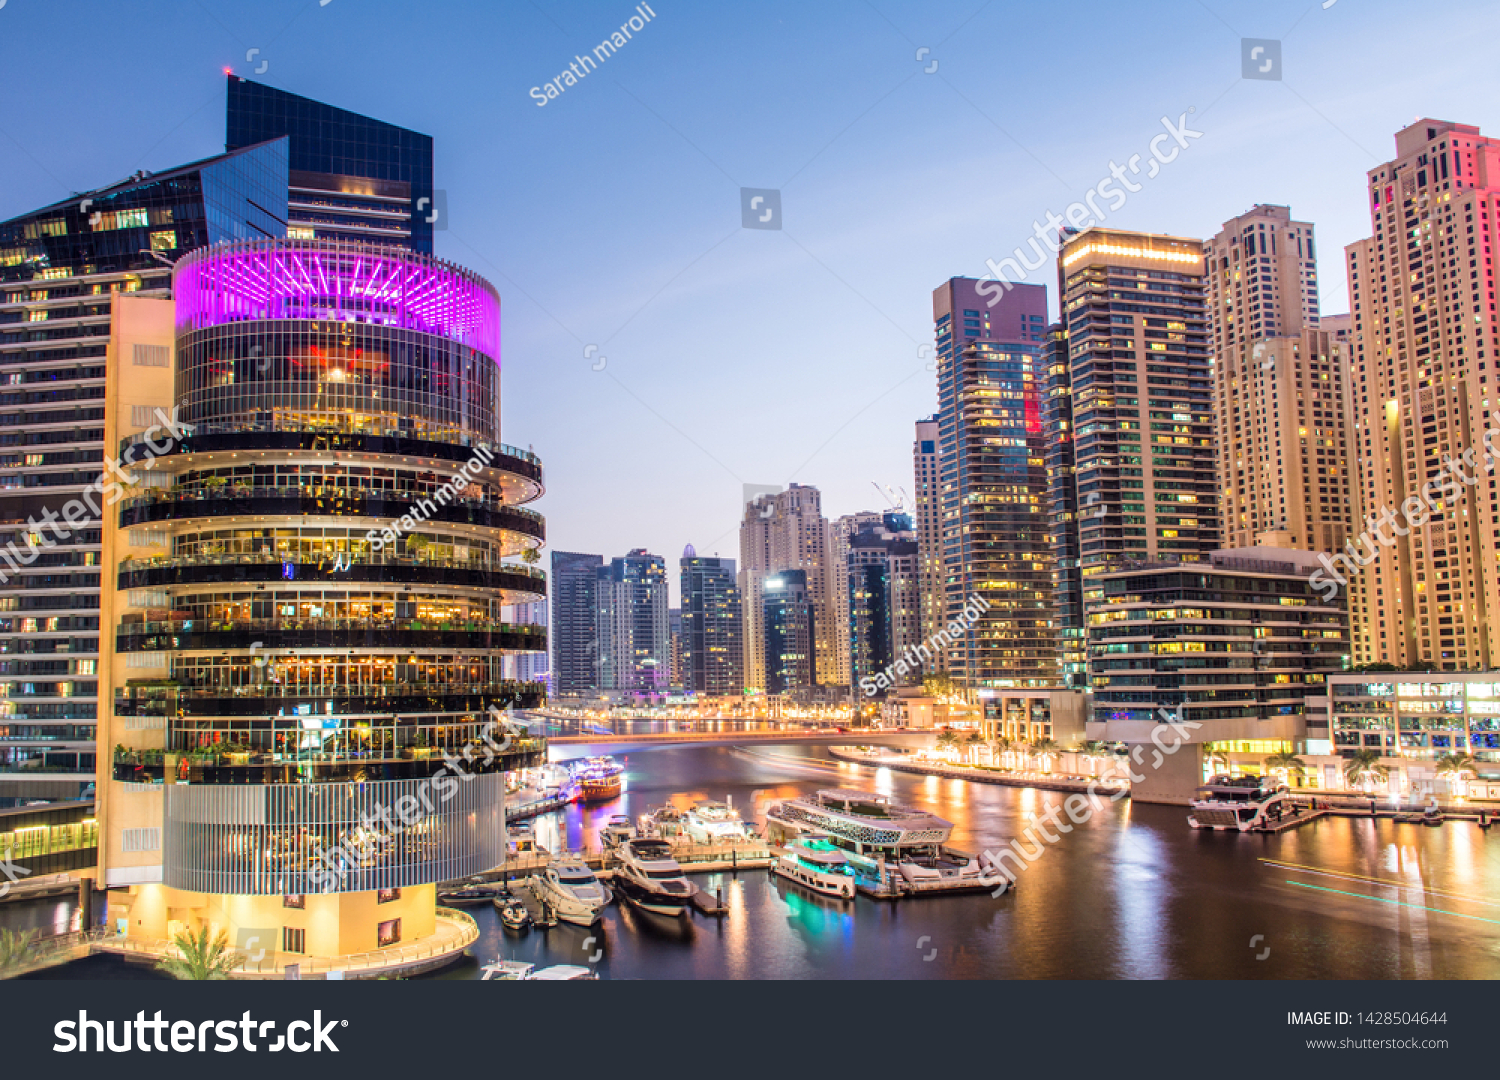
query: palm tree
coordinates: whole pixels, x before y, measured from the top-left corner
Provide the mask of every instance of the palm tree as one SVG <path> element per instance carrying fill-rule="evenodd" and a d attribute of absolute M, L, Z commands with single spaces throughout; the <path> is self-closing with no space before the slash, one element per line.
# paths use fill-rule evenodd
<path fill-rule="evenodd" d="M 1457 752 L 1443 755 L 1436 759 L 1435 764 L 1440 777 L 1448 779 L 1456 795 L 1462 794 L 1461 786 L 1464 782 L 1464 777 L 1477 775 L 1477 760 L 1470 754 Z"/>
<path fill-rule="evenodd" d="M 992 762 L 997 765 L 1003 757 L 1008 757 L 1015 747 L 1015 743 L 1009 738 L 998 734 L 990 743 Z"/>
<path fill-rule="evenodd" d="M 1050 761 L 1060 750 L 1059 745 L 1050 738 L 1040 738 L 1032 741 L 1029 747 L 1031 755 L 1037 759 L 1042 772 L 1050 771 Z"/>
<path fill-rule="evenodd" d="M 1290 774 L 1295 773 L 1300 776 L 1306 772 L 1306 763 L 1300 759 L 1291 749 L 1286 749 L 1264 758 L 1263 765 L 1267 772 L 1277 774 L 1281 779 L 1282 783 L 1289 783 Z"/>
<path fill-rule="evenodd" d="M 164 956 L 156 966 L 179 980 L 226 980 L 230 972 L 244 963 L 244 956 L 230 950 L 227 933 L 221 929 L 211 940 L 208 926 L 203 926 L 195 933 L 181 930 L 172 940 L 178 954 Z"/>
<path fill-rule="evenodd" d="M 1097 740 L 1090 740 L 1082 743 L 1077 752 L 1090 762 L 1094 767 L 1094 774 L 1097 775 L 1099 763 L 1107 759 L 1111 753 L 1108 744 Z"/>
<path fill-rule="evenodd" d="M 1352 783 L 1364 785 L 1367 791 L 1371 790 L 1373 781 L 1377 779 L 1383 781 L 1387 779 L 1389 771 L 1381 762 L 1382 755 L 1377 749 L 1359 749 L 1346 762 L 1345 775 Z"/>
<path fill-rule="evenodd" d="M 955 732 L 948 728 L 944 728 L 939 733 L 936 740 L 937 749 L 944 750 L 953 749 L 958 744 L 958 737 Z"/>
<path fill-rule="evenodd" d="M 38 934 L 37 930 L 29 930 L 21 932 L 13 932 L 9 930 L 0 930 L 0 972 L 6 972 L 21 967 L 26 961 Z"/>
<path fill-rule="evenodd" d="M 963 742 L 968 759 L 972 764 L 976 761 L 978 749 L 984 742 L 983 735 L 976 730 L 971 732 L 964 738 Z"/>
<path fill-rule="evenodd" d="M 1217 773 L 1221 767 L 1226 771 L 1230 768 L 1231 762 L 1228 752 L 1220 748 L 1215 744 L 1210 744 L 1206 749 L 1204 761 L 1211 773 Z"/>

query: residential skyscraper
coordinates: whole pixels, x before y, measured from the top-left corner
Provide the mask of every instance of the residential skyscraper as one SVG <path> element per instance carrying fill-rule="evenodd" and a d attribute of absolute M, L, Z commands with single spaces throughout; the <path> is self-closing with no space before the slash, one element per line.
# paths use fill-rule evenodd
<path fill-rule="evenodd" d="M 791 569 L 805 571 L 805 589 L 815 612 L 814 676 L 818 685 L 837 685 L 840 668 L 837 657 L 838 636 L 834 623 L 829 562 L 829 526 L 821 511 L 821 497 L 817 488 L 792 483 L 785 491 L 761 496 L 746 505 L 740 536 L 740 588 L 745 615 L 746 655 L 746 687 L 765 688 L 768 677 L 763 649 L 766 630 L 760 623 L 764 610 L 762 584 L 767 576 Z"/>
<path fill-rule="evenodd" d="M 1068 357 L 1068 338 L 1065 323 L 1059 322 L 1048 327 L 1045 356 L 1045 378 L 1042 412 L 1043 427 L 1047 435 L 1047 471 L 1049 502 L 1049 530 L 1053 552 L 1053 587 L 1054 621 L 1058 642 L 1060 686 L 1081 689 L 1087 685 L 1087 664 L 1082 579 L 1079 560 L 1079 530 L 1071 378 Z"/>
<path fill-rule="evenodd" d="M 1045 341 L 1046 293 L 1043 285 L 1019 284 L 1002 293 L 998 283 L 955 277 L 933 291 L 933 309 L 937 341 L 939 479 L 945 583 L 945 623 L 957 619 L 970 598 L 981 597 L 991 605 L 949 651 L 949 671 L 969 691 L 998 686 L 1052 686 L 1057 682 L 1058 658 L 1053 621 L 1052 547 L 1049 538 L 1046 445 L 1041 409 L 1042 352 Z"/>
<path fill-rule="evenodd" d="M 865 525 L 846 542 L 844 581 L 848 597 L 851 686 L 858 687 L 862 679 L 873 678 L 924 641 L 922 633 L 919 548 L 910 515 L 892 512 L 882 515 L 878 522 Z M 895 677 L 895 685 L 919 685 L 922 679 L 920 663 Z"/>
<path fill-rule="evenodd" d="M 773 573 L 763 580 L 763 624 L 765 637 L 766 693 L 776 695 L 811 689 L 817 685 L 814 650 L 818 632 L 816 624 L 818 606 L 808 587 L 808 572 L 800 568 Z"/>
<path fill-rule="evenodd" d="M 61 510 L 97 479 L 104 464 L 105 387 L 108 363 L 121 364 L 135 376 L 172 369 L 171 332 L 150 346 L 109 358 L 110 325 L 118 297 L 168 297 L 171 268 L 152 255 L 173 261 L 206 244 L 283 235 L 286 212 L 287 146 L 283 139 L 154 174 L 138 173 L 128 179 L 0 223 L 0 325 L 0 377 L 12 391 L 0 397 L 0 545 L 11 545 L 10 554 L 0 551 L 0 606 L 0 652 L 9 658 L 0 675 L 0 807 L 37 799 L 75 799 L 94 778 L 97 671 L 99 660 L 100 525 L 92 525 L 39 549 L 44 533 L 25 524 Z M 160 423 L 154 410 L 172 408 L 170 383 L 158 399 L 119 419 L 121 433 L 134 435 Z"/>
<path fill-rule="evenodd" d="M 668 588 L 664 560 L 639 548 L 597 569 L 596 600 L 600 690 L 643 695 L 665 694 L 670 689 L 671 641 Z"/>
<path fill-rule="evenodd" d="M 833 520 L 828 525 L 828 562 L 830 586 L 831 616 L 835 621 L 835 648 L 839 651 L 836 685 L 851 685 L 850 646 L 850 628 L 849 547 L 852 537 L 863 529 L 880 526 L 883 516 L 880 512 L 862 511 Z"/>
<path fill-rule="evenodd" d="M 935 415 L 917 422 L 913 448 L 915 501 L 914 514 L 920 573 L 922 639 L 931 640 L 945 623 L 944 615 L 946 602 L 943 565 L 938 443 L 939 437 L 939 418 Z M 933 673 L 947 670 L 946 654 L 944 650 L 932 661 L 924 665 L 925 672 Z"/>
<path fill-rule="evenodd" d="M 551 588 L 552 694 L 564 697 L 588 696 L 599 690 L 597 573 L 604 563 L 602 555 L 555 551 L 551 555 Z"/>
<path fill-rule="evenodd" d="M 1340 564 L 1351 588 L 1354 664 L 1393 663 L 1404 671 L 1430 664 L 1442 670 L 1490 669 L 1500 658 L 1494 620 L 1500 609 L 1500 575 L 1497 571 L 1500 525 L 1495 471 L 1480 471 L 1474 486 L 1439 479 L 1453 459 L 1463 473 L 1466 451 L 1482 462 L 1487 448 L 1480 443 L 1500 398 L 1500 389 L 1491 384 L 1500 355 L 1496 310 L 1494 254 L 1500 244 L 1500 140 L 1483 137 L 1475 126 L 1423 118 L 1396 133 L 1396 157 L 1368 171 L 1367 188 L 1373 235 L 1346 248 L 1353 327 L 1352 413 L 1359 482 L 1354 521 L 1370 531 L 1368 539 L 1354 541 Z M 1430 515 L 1406 513 L 1402 533 L 1381 518 L 1400 511 L 1409 499 L 1436 504 Z M 1456 498 L 1442 496 L 1449 483 L 1462 489 Z"/>
<path fill-rule="evenodd" d="M 1227 223 L 1206 246 L 1208 293 L 1215 358 L 1213 367 L 1222 535 L 1226 547 L 1249 547 L 1273 533 L 1281 546 L 1314 551 L 1340 551 L 1349 536 L 1353 480 L 1347 428 L 1348 357 L 1345 344 L 1319 327 L 1313 225 L 1291 220 L 1288 207 L 1261 205 Z"/>
<path fill-rule="evenodd" d="M 688 544 L 680 561 L 683 658 L 683 684 L 687 692 L 711 696 L 736 696 L 743 693 L 743 615 L 734 559 L 698 556 L 692 546 Z"/>
<path fill-rule="evenodd" d="M 1218 546 L 1218 504 L 1210 353 L 1201 240 L 1092 228 L 1067 238 L 1060 253 L 1072 401 L 1080 566 L 1086 605 L 1094 593 L 1090 577 L 1130 561 L 1202 560 Z"/>
<path fill-rule="evenodd" d="M 434 203 L 432 137 L 229 74 L 226 117 L 226 150 L 235 150 L 274 139 L 287 138 L 290 187 L 286 234 L 295 237 L 402 247 L 426 254 L 433 253 L 433 228 L 447 208 Z"/>

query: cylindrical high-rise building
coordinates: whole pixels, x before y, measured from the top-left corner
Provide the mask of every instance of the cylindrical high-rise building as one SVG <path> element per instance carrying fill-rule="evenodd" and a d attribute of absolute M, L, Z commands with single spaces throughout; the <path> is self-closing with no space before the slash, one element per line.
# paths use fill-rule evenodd
<path fill-rule="evenodd" d="M 103 561 L 109 572 L 100 636 L 108 641 L 101 688 L 101 744 L 117 748 L 101 758 L 101 873 L 112 892 L 110 918 L 131 937 L 168 938 L 176 929 L 224 928 L 239 945 L 253 931 L 287 962 L 389 949 L 394 964 L 413 941 L 440 958 L 471 942 L 472 920 L 434 906 L 434 883 L 467 877 L 504 861 L 503 770 L 541 761 L 543 746 L 494 725 L 496 709 L 539 702 L 541 687 L 502 679 L 505 654 L 546 651 L 545 628 L 503 623 L 501 609 L 545 596 L 542 573 L 504 559 L 537 551 L 545 538 L 543 518 L 521 506 L 543 492 L 539 459 L 499 443 L 499 297 L 489 283 L 453 264 L 405 251 L 316 241 L 270 240 L 202 248 L 175 268 L 173 304 L 174 385 L 121 359 L 108 395 L 106 423 L 117 440 L 154 392 L 176 405 L 175 423 L 113 443 L 133 459 L 118 509 L 107 512 Z M 113 344 L 120 358 L 135 354 L 130 322 L 119 322 Z"/>

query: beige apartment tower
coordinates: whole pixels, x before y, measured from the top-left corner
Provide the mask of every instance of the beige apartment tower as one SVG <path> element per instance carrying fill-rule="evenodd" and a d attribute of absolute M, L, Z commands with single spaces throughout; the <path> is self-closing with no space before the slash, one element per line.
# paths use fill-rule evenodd
<path fill-rule="evenodd" d="M 1251 547 L 1272 536 L 1276 546 L 1323 552 L 1339 552 L 1348 539 L 1353 485 L 1348 438 L 1348 350 L 1335 325 L 1331 334 L 1319 322 L 1313 225 L 1292 220 L 1287 206 L 1261 205 L 1227 223 L 1207 245 L 1209 302 L 1215 354 L 1214 393 L 1223 542 L 1229 548 Z"/>
<path fill-rule="evenodd" d="M 1407 669 L 1429 663 L 1441 670 L 1488 669 L 1498 659 L 1491 614 L 1500 609 L 1500 579 L 1495 562 L 1500 535 L 1495 470 L 1484 471 L 1484 433 L 1500 400 L 1496 385 L 1497 338 L 1494 260 L 1500 211 L 1500 141 L 1482 136 L 1477 127 L 1423 118 L 1396 133 L 1396 158 L 1369 170 L 1366 185 L 1373 235 L 1346 247 L 1353 325 L 1352 405 L 1354 448 L 1359 473 L 1355 518 L 1371 539 L 1355 538 L 1339 567 L 1349 576 L 1354 664 L 1385 662 Z M 1380 520 L 1401 510 L 1408 499 L 1434 506 L 1425 524 L 1402 515 L 1406 535 Z M 1431 484 L 1454 461 L 1473 484 L 1457 484 L 1456 498 L 1446 483 Z"/>

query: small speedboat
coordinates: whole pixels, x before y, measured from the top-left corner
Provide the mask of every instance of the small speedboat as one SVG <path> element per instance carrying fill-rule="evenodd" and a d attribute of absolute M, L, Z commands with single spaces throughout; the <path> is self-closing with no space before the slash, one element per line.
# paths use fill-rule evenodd
<path fill-rule="evenodd" d="M 519 932 L 525 931 L 530 927 L 532 920 L 526 905 L 518 898 L 508 893 L 494 897 L 493 905 L 503 926 L 507 929 Z"/>
<path fill-rule="evenodd" d="M 437 892 L 437 904 L 453 907 L 477 906 L 493 900 L 496 895 L 494 889 L 476 884 L 469 884 L 460 888 Z"/>

